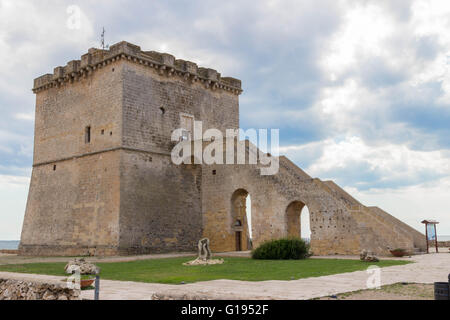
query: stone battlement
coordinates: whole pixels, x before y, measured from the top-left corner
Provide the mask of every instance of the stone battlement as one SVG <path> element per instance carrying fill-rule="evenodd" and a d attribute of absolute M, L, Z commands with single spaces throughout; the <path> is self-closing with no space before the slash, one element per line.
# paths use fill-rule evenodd
<path fill-rule="evenodd" d="M 225 90 L 237 95 L 242 94 L 241 81 L 237 79 L 229 77 L 221 77 L 220 73 L 213 69 L 198 67 L 196 63 L 179 59 L 167 53 L 161 53 L 154 51 L 142 51 L 139 46 L 123 41 L 113 45 L 107 50 L 93 48 L 89 49 L 87 53 L 81 56 L 81 60 L 73 60 L 67 63 L 65 67 L 59 66 L 55 68 L 53 74 L 46 74 L 34 80 L 33 92 L 35 93 L 55 87 L 59 87 L 87 77 L 97 70 L 105 66 L 121 60 L 127 60 L 131 62 L 141 64 L 153 69 L 157 70 L 160 75 L 165 75 L 169 77 L 177 76 L 192 83 L 199 82 L 203 84 L 206 89 L 217 90 Z"/>

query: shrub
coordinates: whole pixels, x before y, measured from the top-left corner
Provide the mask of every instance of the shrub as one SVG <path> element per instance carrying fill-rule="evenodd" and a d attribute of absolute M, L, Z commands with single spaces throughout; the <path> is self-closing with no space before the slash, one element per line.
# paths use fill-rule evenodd
<path fill-rule="evenodd" d="M 283 239 L 271 240 L 263 243 L 257 248 L 252 251 L 252 259 L 282 260 L 295 259 L 295 260 L 308 258 L 310 256 L 309 251 L 309 245 L 303 240 L 299 238 L 281 238 Z"/>

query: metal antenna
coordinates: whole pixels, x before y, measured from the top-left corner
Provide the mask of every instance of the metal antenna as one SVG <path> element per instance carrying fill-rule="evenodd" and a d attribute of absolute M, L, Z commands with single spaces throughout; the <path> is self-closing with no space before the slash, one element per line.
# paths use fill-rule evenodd
<path fill-rule="evenodd" d="M 102 50 L 108 49 L 109 47 L 109 45 L 106 45 L 105 47 L 105 32 L 106 32 L 104 27 L 102 28 L 101 39 L 101 46 Z"/>

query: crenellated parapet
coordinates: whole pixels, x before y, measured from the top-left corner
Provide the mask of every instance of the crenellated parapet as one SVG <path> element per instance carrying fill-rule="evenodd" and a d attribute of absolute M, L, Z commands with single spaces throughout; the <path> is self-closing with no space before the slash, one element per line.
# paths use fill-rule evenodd
<path fill-rule="evenodd" d="M 152 51 L 142 51 L 139 46 L 123 41 L 113 45 L 107 50 L 92 48 L 85 54 L 81 56 L 81 60 L 75 60 L 68 62 L 64 68 L 60 66 L 55 68 L 53 74 L 46 74 L 34 80 L 33 92 L 37 93 L 41 91 L 60 86 L 73 83 L 91 75 L 97 70 L 121 60 L 125 60 L 152 68 L 157 71 L 160 75 L 170 77 L 179 77 L 186 81 L 193 83 L 200 82 L 206 89 L 217 90 L 223 90 L 238 95 L 242 92 L 241 81 L 237 79 L 229 77 L 221 77 L 220 73 L 213 69 L 198 67 L 196 63 L 179 59 L 169 54 Z"/>

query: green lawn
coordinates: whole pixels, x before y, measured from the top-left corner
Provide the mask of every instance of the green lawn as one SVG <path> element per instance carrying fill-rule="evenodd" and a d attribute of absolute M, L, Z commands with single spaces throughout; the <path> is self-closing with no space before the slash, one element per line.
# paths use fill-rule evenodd
<path fill-rule="evenodd" d="M 183 281 L 187 283 L 219 279 L 227 279 L 252 281 L 273 280 L 287 280 L 322 276 L 326 275 L 364 270 L 370 265 L 375 265 L 382 267 L 407 264 L 409 261 L 386 260 L 375 263 L 368 263 L 357 260 L 329 259 L 283 260 L 255 260 L 247 258 L 225 257 L 225 263 L 220 265 L 198 266 L 185 266 L 181 264 L 193 259 L 189 257 L 181 258 L 155 259 L 128 262 L 106 263 L 97 263 L 101 270 L 101 279 L 162 283 L 179 283 Z M 55 275 L 65 276 L 64 271 L 65 263 L 36 263 L 34 264 L 0 265 L 0 271 Z"/>

